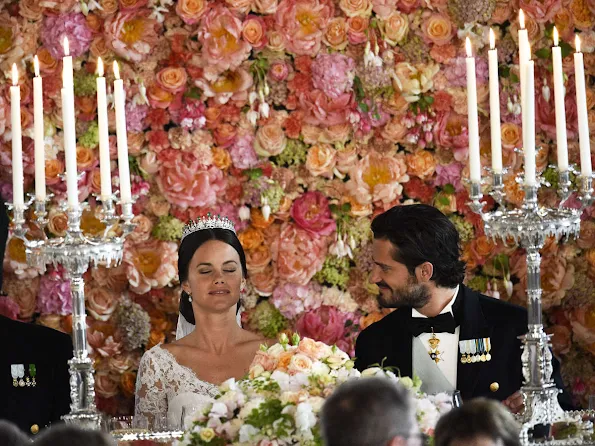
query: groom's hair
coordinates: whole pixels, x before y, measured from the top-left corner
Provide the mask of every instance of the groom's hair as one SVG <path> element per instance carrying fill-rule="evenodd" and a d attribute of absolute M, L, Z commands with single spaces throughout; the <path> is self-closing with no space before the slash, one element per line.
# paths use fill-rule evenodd
<path fill-rule="evenodd" d="M 423 263 L 428 262 L 433 265 L 433 275 L 431 279 L 438 287 L 453 288 L 463 282 L 465 275 L 465 262 L 460 260 L 460 253 L 459 234 L 455 226 L 444 214 L 434 207 L 423 204 L 396 206 L 377 216 L 372 222 L 371 228 L 375 239 L 389 240 L 392 244 L 394 260 L 405 265 L 410 274 L 414 274 L 416 267 Z"/>
<path fill-rule="evenodd" d="M 385 378 L 374 377 L 353 380 L 340 385 L 337 389 L 327 400 L 323 406 L 321 414 L 321 426 L 323 439 L 326 446 L 384 446 L 395 437 L 409 438 L 411 432 L 416 430 L 412 423 L 415 418 L 413 414 L 414 409 L 410 394 L 404 387 Z"/>

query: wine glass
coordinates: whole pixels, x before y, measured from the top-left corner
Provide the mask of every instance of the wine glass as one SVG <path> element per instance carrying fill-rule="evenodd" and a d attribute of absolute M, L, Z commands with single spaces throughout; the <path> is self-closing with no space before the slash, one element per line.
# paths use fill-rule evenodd
<path fill-rule="evenodd" d="M 459 390 L 455 390 L 452 395 L 452 402 L 453 408 L 457 408 L 462 406 L 463 402 L 462 400 L 461 393 Z"/>

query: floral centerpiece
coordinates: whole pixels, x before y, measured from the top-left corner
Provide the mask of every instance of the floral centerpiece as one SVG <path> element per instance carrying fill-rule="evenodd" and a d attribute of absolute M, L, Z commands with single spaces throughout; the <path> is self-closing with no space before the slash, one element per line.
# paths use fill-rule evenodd
<path fill-rule="evenodd" d="M 354 368 L 354 363 L 346 353 L 339 349 L 308 338 L 301 338 L 296 334 L 290 339 L 285 335 L 280 335 L 280 342 L 268 348 L 263 346 L 256 356 L 245 379 L 238 381 L 232 378 L 224 382 L 220 388 L 221 394 L 217 400 L 198 410 L 194 415 L 191 423 L 186 422 L 187 430 L 178 446 L 223 445 L 322 445 L 322 441 L 319 423 L 319 414 L 326 398 L 330 396 L 337 386 L 348 380 L 382 375 L 409 388 L 415 397 L 418 422 L 423 433 L 431 436 L 438 418 L 452 407 L 452 398 L 446 393 L 430 396 L 420 392 L 420 379 L 400 378 L 392 372 L 379 367 L 369 368 L 361 373 Z"/>

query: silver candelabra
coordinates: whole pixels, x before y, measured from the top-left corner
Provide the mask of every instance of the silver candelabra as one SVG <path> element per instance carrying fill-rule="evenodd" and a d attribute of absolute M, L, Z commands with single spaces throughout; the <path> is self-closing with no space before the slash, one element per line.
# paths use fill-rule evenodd
<path fill-rule="evenodd" d="M 46 265 L 62 265 L 68 274 L 71 288 L 73 315 L 73 358 L 69 361 L 71 405 L 70 413 L 62 418 L 68 423 L 73 423 L 85 428 L 99 429 L 101 425 L 101 416 L 95 406 L 94 373 L 92 360 L 88 355 L 86 328 L 86 316 L 83 275 L 90 266 L 116 267 L 122 260 L 124 238 L 134 230 L 132 207 L 132 202 L 121 203 L 121 215 L 116 214 L 114 195 L 103 199 L 99 212 L 100 220 L 106 227 L 99 236 L 86 236 L 81 229 L 81 218 L 86 202 L 73 207 L 62 204 L 62 208 L 67 214 L 68 219 L 65 237 L 48 238 L 45 233 L 45 229 L 48 224 L 46 206 L 50 199 L 30 201 L 22 207 L 16 207 L 11 203 L 6 204 L 13 213 L 12 233 L 25 243 L 27 263 L 45 272 Z M 41 237 L 32 239 L 36 234 L 28 230 L 25 213 L 32 204 L 34 215 L 31 223 L 41 231 Z"/>
<path fill-rule="evenodd" d="M 550 208 L 542 206 L 538 203 L 539 179 L 537 185 L 524 185 L 525 195 L 523 205 L 518 208 L 512 208 L 506 205 L 503 174 L 493 172 L 491 176 L 490 193 L 499 206 L 493 211 L 484 211 L 482 201 L 482 184 L 478 182 L 470 182 L 470 208 L 482 217 L 486 235 L 494 240 L 513 241 L 527 251 L 527 279 L 528 333 L 522 338 L 523 350 L 521 355 L 524 383 L 521 389 L 524 400 L 524 410 L 521 417 L 522 424 L 521 441 L 525 444 L 529 444 L 529 432 L 535 425 L 549 425 L 559 422 L 571 422 L 578 421 L 579 415 L 564 411 L 560 406 L 557 398 L 560 391 L 556 386 L 552 378 L 553 374 L 550 335 L 545 333 L 542 320 L 540 264 L 541 260 L 540 251 L 548 237 L 552 237 L 557 241 L 579 236 L 581 216 L 584 209 L 591 204 L 593 197 L 592 177 L 578 176 L 578 191 L 581 207 L 577 209 L 565 206 L 572 193 L 569 171 L 558 172 L 558 193 L 560 201 L 558 206 Z"/>

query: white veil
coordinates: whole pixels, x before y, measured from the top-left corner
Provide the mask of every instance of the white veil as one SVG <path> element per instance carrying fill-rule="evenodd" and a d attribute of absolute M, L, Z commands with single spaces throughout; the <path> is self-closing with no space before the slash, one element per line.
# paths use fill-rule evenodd
<path fill-rule="evenodd" d="M 195 328 L 195 324 L 192 324 L 186 320 L 184 316 L 180 312 L 179 314 L 176 332 L 176 341 L 186 336 L 192 332 Z M 239 326 L 242 327 L 241 320 L 241 316 L 243 309 L 241 306 L 236 315 L 236 320 Z"/>

